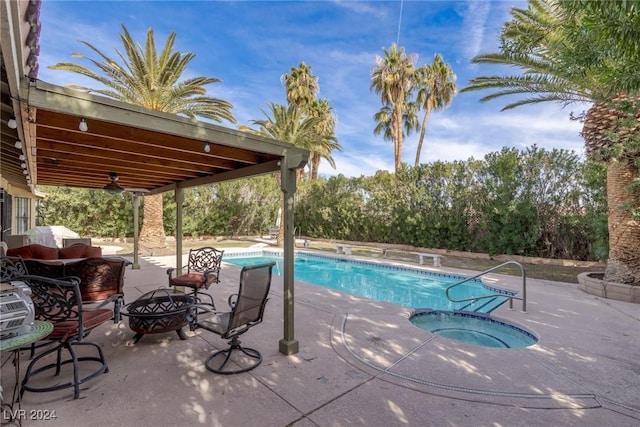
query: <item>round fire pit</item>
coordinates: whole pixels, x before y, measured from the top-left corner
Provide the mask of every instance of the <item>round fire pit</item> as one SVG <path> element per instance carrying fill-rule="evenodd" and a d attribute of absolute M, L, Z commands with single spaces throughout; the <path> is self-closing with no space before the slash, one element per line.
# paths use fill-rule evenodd
<path fill-rule="evenodd" d="M 136 343 L 146 334 L 164 333 L 172 331 L 176 331 L 181 340 L 188 339 L 181 328 L 188 324 L 187 315 L 189 308 L 196 302 L 193 297 L 182 292 L 174 291 L 164 288 L 159 289 L 146 293 L 134 301 L 124 306 L 126 312 L 121 313 L 129 318 L 129 328 L 135 332 L 134 341 Z"/>

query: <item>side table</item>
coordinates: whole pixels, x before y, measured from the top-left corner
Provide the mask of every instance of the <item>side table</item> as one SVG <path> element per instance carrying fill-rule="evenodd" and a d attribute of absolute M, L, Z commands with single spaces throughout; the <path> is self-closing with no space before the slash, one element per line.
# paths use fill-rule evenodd
<path fill-rule="evenodd" d="M 21 425 L 21 421 L 23 417 L 21 406 L 21 399 L 19 391 L 20 377 L 20 349 L 42 339 L 46 338 L 53 330 L 53 325 L 51 322 L 35 320 L 33 324 L 30 332 L 5 339 L 0 340 L 0 352 L 12 352 L 13 362 L 15 369 L 15 385 L 13 391 L 12 399 L 10 403 L 4 403 L 4 395 L 2 405 L 2 422 L 13 422 L 18 421 L 18 425 Z M 17 396 L 18 409 L 14 409 L 13 405 L 16 401 L 16 394 Z"/>

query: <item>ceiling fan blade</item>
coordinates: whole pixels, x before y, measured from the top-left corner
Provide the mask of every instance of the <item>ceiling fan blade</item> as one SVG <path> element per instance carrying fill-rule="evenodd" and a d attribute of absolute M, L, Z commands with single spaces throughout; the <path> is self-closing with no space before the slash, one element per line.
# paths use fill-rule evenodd
<path fill-rule="evenodd" d="M 126 187 L 122 189 L 125 190 L 123 191 L 134 193 L 147 193 L 151 192 L 147 189 L 143 188 L 130 188 Z"/>

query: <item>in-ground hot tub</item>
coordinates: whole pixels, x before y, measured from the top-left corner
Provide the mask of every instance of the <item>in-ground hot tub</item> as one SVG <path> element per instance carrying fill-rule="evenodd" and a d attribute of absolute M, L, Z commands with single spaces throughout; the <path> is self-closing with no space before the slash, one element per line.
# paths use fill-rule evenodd
<path fill-rule="evenodd" d="M 518 348 L 527 347 L 537 343 L 538 339 L 532 333 L 514 325 L 493 319 L 489 315 L 483 314 L 458 311 L 446 311 L 425 309 L 415 311 L 410 318 L 411 323 L 423 329 L 443 337 L 478 346 L 501 348 Z"/>

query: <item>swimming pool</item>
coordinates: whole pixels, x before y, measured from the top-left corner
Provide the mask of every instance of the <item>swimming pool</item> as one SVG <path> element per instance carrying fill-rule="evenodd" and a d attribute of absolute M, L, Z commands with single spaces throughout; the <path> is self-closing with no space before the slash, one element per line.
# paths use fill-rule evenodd
<path fill-rule="evenodd" d="M 294 265 L 295 279 L 309 283 L 367 298 L 390 303 L 413 309 L 426 308 L 441 310 L 461 310 L 488 313 L 507 301 L 506 297 L 489 298 L 471 302 L 455 303 L 448 300 L 444 292 L 448 286 L 465 278 L 457 275 L 434 273 L 406 268 L 361 261 L 341 259 L 327 256 L 301 253 L 296 255 Z M 223 261 L 234 265 L 243 266 L 266 262 L 276 262 L 273 272 L 279 276 L 283 270 L 283 257 L 267 253 L 253 256 L 229 254 L 225 253 Z M 476 279 L 454 288 L 451 293 L 453 298 L 462 299 L 474 296 L 494 294 L 499 291 L 484 286 L 481 281 Z"/>

